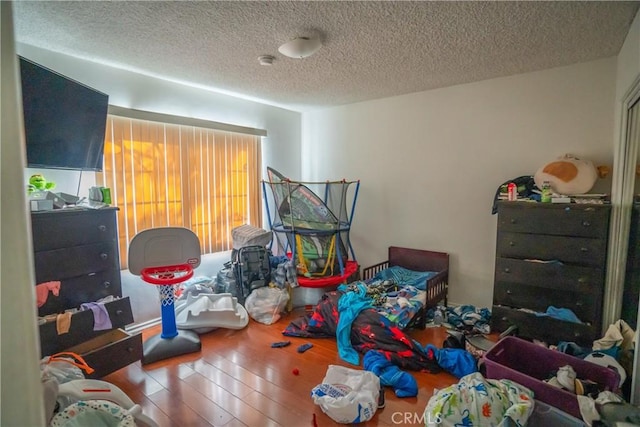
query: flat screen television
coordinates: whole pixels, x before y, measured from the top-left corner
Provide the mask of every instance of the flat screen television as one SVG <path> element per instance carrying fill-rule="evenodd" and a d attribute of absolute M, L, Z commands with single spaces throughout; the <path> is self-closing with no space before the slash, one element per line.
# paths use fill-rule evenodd
<path fill-rule="evenodd" d="M 27 166 L 34 168 L 46 168 L 101 171 L 103 166 L 103 154 L 108 103 L 108 95 L 98 91 L 24 58 L 20 57 L 20 65 L 25 133 L 26 138 Z"/>

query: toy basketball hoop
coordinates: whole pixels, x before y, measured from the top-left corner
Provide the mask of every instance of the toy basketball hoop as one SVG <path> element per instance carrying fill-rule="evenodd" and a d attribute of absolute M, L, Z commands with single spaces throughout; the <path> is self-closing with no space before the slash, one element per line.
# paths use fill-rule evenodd
<path fill-rule="evenodd" d="M 191 278 L 194 273 L 193 268 L 198 266 L 200 262 L 200 243 L 198 237 L 189 229 L 174 227 L 165 227 L 146 230 L 138 233 L 130 243 L 129 250 L 129 269 L 132 274 L 140 275 L 143 281 L 158 287 L 161 305 L 162 333 L 150 338 L 144 343 L 142 364 L 150 363 L 170 357 L 200 350 L 201 344 L 198 335 L 193 331 L 177 329 L 174 304 L 175 298 L 175 286 Z"/>
<path fill-rule="evenodd" d="M 181 264 L 179 265 L 154 267 L 144 268 L 140 273 L 141 278 L 147 283 L 157 285 L 162 306 L 169 306 L 174 304 L 175 298 L 175 286 L 193 277 L 193 268 L 188 264 Z"/>
<path fill-rule="evenodd" d="M 180 265 L 152 267 L 145 268 L 141 270 L 140 275 L 145 282 L 156 285 L 175 285 L 187 280 L 193 276 L 193 268 L 188 264 L 180 264 Z"/>

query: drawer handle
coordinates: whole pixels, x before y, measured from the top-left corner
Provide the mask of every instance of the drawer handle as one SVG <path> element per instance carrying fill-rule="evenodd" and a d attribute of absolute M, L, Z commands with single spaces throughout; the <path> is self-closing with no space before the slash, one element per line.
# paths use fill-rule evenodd
<path fill-rule="evenodd" d="M 512 290 L 508 289 L 507 291 L 506 289 L 506 294 L 508 295 L 512 295 L 513 291 L 512 293 Z"/>
<path fill-rule="evenodd" d="M 515 246 L 515 242 L 511 241 L 509 242 L 509 246 Z"/>
<path fill-rule="evenodd" d="M 506 273 L 510 273 L 510 267 L 509 269 L 508 267 L 504 269 L 505 274 Z"/>
<path fill-rule="evenodd" d="M 588 227 L 592 224 L 590 222 L 585 220 L 585 221 L 582 222 L 582 224 L 584 227 Z"/>
<path fill-rule="evenodd" d="M 130 354 L 131 353 L 134 351 L 133 347 L 128 347 L 127 350 Z"/>
<path fill-rule="evenodd" d="M 118 315 L 118 316 L 123 314 L 123 310 L 116 310 L 116 315 Z"/>
<path fill-rule="evenodd" d="M 111 285 L 110 281 L 104 281 L 103 284 L 104 288 L 109 288 Z"/>
<path fill-rule="evenodd" d="M 106 225 L 104 225 L 102 224 L 98 226 L 99 231 L 105 232 L 107 229 Z"/>
<path fill-rule="evenodd" d="M 581 252 L 585 253 L 589 251 L 588 248 L 585 247 L 581 247 L 580 250 Z"/>
<path fill-rule="evenodd" d="M 102 253 L 101 252 L 100 257 L 103 260 L 107 260 L 108 258 L 108 254 L 106 253 Z"/>
<path fill-rule="evenodd" d="M 577 301 L 576 303 L 576 307 L 581 307 L 583 306 L 583 302 L 581 301 Z"/>
<path fill-rule="evenodd" d="M 509 319 L 506 317 L 507 316 L 501 318 L 502 321 L 506 321 Z"/>
<path fill-rule="evenodd" d="M 587 283 L 587 278 L 583 277 L 579 277 L 581 278 L 578 278 L 578 283 L 582 284 Z"/>
<path fill-rule="evenodd" d="M 517 220 L 513 218 L 510 220 L 511 225 L 512 224 L 516 224 L 517 222 Z"/>

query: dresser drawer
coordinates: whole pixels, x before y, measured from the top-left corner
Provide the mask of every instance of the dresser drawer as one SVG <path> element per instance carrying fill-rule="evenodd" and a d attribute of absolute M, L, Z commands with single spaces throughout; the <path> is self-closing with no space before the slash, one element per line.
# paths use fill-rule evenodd
<path fill-rule="evenodd" d="M 76 346 L 70 348 L 65 350 L 76 353 L 82 356 L 87 364 L 95 370 L 90 374 L 86 374 L 86 378 L 101 378 L 117 370 L 141 359 L 143 351 L 142 335 L 139 333 L 132 335 L 121 329 L 115 329 Z"/>
<path fill-rule="evenodd" d="M 512 308 L 494 305 L 492 311 L 492 330 L 496 332 L 501 332 L 513 325 L 517 326 L 518 330 L 517 336 L 525 338 L 542 340 L 549 344 L 555 345 L 561 341 L 575 342 L 580 345 L 591 347 L 596 336 L 596 330 L 599 334 L 599 327 L 583 324 L 568 322 L 548 317 L 541 317 Z"/>
<path fill-rule="evenodd" d="M 497 256 L 508 258 L 548 260 L 558 260 L 564 263 L 598 267 L 604 267 L 607 242 L 606 239 L 600 239 L 531 234 L 507 232 L 500 230 L 498 233 L 496 250 Z"/>
<path fill-rule="evenodd" d="M 594 289 L 600 289 L 604 279 L 604 270 L 599 268 L 578 266 L 552 262 L 548 263 L 509 258 L 498 257 L 496 261 L 495 274 L 495 282 L 501 282 L 515 284 L 526 284 L 538 287 L 551 291 L 556 289 L 577 292 L 590 292 Z"/>
<path fill-rule="evenodd" d="M 597 238 L 604 238 L 608 235 L 610 206 L 606 205 L 559 205 L 518 202 L 503 202 L 498 204 L 498 227 L 501 231 L 523 233 L 529 233 L 568 236 L 573 236 Z"/>
<path fill-rule="evenodd" d="M 80 210 L 37 212 L 31 214 L 33 237 L 33 244 L 35 252 L 108 241 L 115 241 L 117 237 L 116 209 L 108 209 L 104 210 Z"/>
<path fill-rule="evenodd" d="M 600 291 L 594 288 L 591 292 L 577 292 L 558 290 L 551 290 L 528 285 L 516 284 L 505 282 L 496 282 L 494 289 L 494 304 L 499 305 L 503 305 L 515 308 L 525 308 L 542 313 L 546 312 L 549 306 L 553 306 L 557 308 L 566 308 L 572 310 L 581 321 L 587 323 L 593 323 L 600 315 L 600 308 L 602 301 L 602 296 Z"/>
<path fill-rule="evenodd" d="M 40 283 L 53 280 L 60 280 L 82 276 L 98 272 L 109 269 L 117 269 L 119 263 L 118 256 L 118 250 L 114 242 L 99 243 L 81 246 L 77 246 L 61 249 L 37 252 L 34 255 L 34 261 L 36 269 L 36 282 Z"/>
<path fill-rule="evenodd" d="M 55 318 L 51 321 L 46 322 L 39 327 L 42 357 L 56 353 L 77 345 L 103 334 L 109 331 L 94 331 L 94 319 L 92 310 L 86 310 L 74 313 L 71 318 L 71 322 L 68 333 L 58 334 Z M 129 299 L 130 298 L 126 297 L 104 304 L 114 329 L 122 328 L 134 322 Z"/>
<path fill-rule="evenodd" d="M 58 297 L 49 292 L 46 302 L 38 310 L 39 316 L 43 316 L 54 313 L 61 313 L 70 308 L 78 308 L 82 303 L 97 301 L 110 295 L 118 297 L 122 297 L 120 272 L 117 270 L 111 269 L 69 279 L 62 280 Z"/>

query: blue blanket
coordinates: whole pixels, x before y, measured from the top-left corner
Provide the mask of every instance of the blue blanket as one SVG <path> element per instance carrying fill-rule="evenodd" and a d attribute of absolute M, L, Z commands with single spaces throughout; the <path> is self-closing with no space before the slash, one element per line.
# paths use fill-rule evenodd
<path fill-rule="evenodd" d="M 435 276 L 438 272 L 420 272 L 411 270 L 398 266 L 394 266 L 385 269 L 376 274 L 372 281 L 381 280 L 392 280 L 396 283 L 402 285 L 408 285 L 413 286 L 420 290 L 426 290 L 426 284 L 427 280 Z"/>

